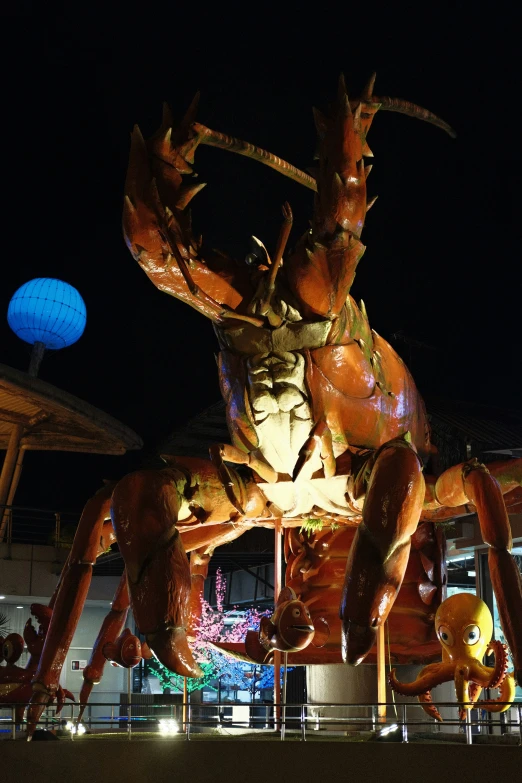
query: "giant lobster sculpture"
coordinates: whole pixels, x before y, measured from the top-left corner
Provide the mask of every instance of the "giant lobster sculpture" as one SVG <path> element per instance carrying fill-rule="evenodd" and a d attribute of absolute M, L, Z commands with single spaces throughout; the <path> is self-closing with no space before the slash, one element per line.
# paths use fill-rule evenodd
<path fill-rule="evenodd" d="M 288 584 L 313 618 L 322 616 L 331 632 L 325 646 L 295 653 L 295 662 L 343 661 L 356 666 L 372 651 L 378 627 L 389 617 L 391 649 L 396 661 L 431 662 L 440 654 L 433 623 L 445 582 L 442 539 L 435 522 L 476 511 L 485 543 L 489 544 L 489 565 L 505 634 L 514 656 L 517 680 L 522 682 L 522 588 L 511 550 L 511 533 L 506 506 L 519 500 L 522 464 L 518 459 L 486 466 L 472 460 L 434 476 L 423 473 L 431 452 L 427 414 L 409 371 L 390 345 L 370 328 L 364 305 L 357 305 L 349 293 L 364 247 L 360 237 L 371 201 L 367 201 L 368 158 L 372 156 L 365 137 L 378 110 L 400 111 L 453 132 L 441 119 L 411 103 L 374 95 L 372 78 L 356 101 L 349 98 L 341 77 L 337 97 L 327 114 L 315 113 L 319 142 L 317 167 L 310 176 L 260 148 L 210 130 L 195 120 L 196 100 L 177 126 L 166 108 L 160 129 L 146 142 L 135 128 L 125 189 L 124 232 L 131 253 L 157 288 L 191 305 L 212 321 L 219 345 L 219 373 L 232 443 L 211 446 L 210 459 L 165 457 L 164 469 L 139 471 L 102 490 L 85 507 L 71 552 L 52 603 L 53 613 L 33 686 L 28 718 L 32 726 L 58 689 L 60 671 L 87 593 L 95 559 L 116 538 L 126 566 L 117 599 L 97 639 L 80 698 L 85 701 L 107 658 L 121 657 L 122 633 L 129 601 L 138 626 L 157 658 L 173 671 L 194 678 L 200 674 L 189 645 L 209 558 L 216 547 L 237 538 L 252 527 L 280 525 L 285 532 Z M 219 147 L 256 159 L 309 188 L 315 194 L 311 227 L 288 253 L 293 212 L 285 203 L 281 230 L 272 255 L 259 240 L 244 263 L 208 248 L 192 234 L 188 204 L 204 185 L 193 177 L 194 154 L 201 143 Z M 299 532 L 305 522 L 317 531 L 311 535 Z"/>

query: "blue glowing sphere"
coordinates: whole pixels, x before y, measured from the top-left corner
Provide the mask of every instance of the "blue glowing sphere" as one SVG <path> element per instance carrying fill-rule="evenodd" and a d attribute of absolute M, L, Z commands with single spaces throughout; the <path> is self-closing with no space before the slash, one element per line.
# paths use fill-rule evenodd
<path fill-rule="evenodd" d="M 30 344 L 37 342 L 43 343 L 47 349 L 61 349 L 74 343 L 82 336 L 86 323 L 86 306 L 79 292 L 72 286 L 58 279 L 46 278 L 36 278 L 24 284 L 15 292 L 9 304 L 7 318 L 10 327 L 21 339 Z"/>

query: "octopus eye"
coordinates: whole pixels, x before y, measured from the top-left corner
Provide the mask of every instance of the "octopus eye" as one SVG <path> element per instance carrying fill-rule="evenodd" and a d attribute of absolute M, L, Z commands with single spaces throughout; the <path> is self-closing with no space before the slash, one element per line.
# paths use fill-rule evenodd
<path fill-rule="evenodd" d="M 479 640 L 481 635 L 479 627 L 476 625 L 470 625 L 465 629 L 463 639 L 466 644 L 471 645 L 476 644 Z"/>
<path fill-rule="evenodd" d="M 454 642 L 454 638 L 452 632 L 447 626 L 441 625 L 438 630 L 438 635 L 442 643 L 448 646 L 453 646 Z"/>
<path fill-rule="evenodd" d="M 292 611 L 292 615 L 296 618 L 300 616 L 301 614 L 301 613 L 300 609 L 296 607 Z"/>

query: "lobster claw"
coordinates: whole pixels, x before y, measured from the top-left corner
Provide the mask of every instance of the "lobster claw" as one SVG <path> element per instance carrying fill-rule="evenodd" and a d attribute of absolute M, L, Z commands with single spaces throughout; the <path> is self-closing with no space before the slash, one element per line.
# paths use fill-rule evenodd
<path fill-rule="evenodd" d="M 59 715 L 65 703 L 65 700 L 68 699 L 75 703 L 75 698 L 71 691 L 60 686 L 59 686 L 57 690 L 57 702 L 56 715 Z"/>
<path fill-rule="evenodd" d="M 194 658 L 187 639 L 186 629 L 182 627 L 166 627 L 156 632 L 146 635 L 147 642 L 155 657 L 166 667 L 177 674 L 188 677 L 199 678 L 203 676 L 203 671 Z"/>

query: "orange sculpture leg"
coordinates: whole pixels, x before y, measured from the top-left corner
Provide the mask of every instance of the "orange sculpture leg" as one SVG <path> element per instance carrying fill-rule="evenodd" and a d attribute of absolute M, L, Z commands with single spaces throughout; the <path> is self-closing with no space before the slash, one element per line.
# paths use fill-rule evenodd
<path fill-rule="evenodd" d="M 91 582 L 93 565 L 104 546 L 102 531 L 109 512 L 112 487 L 106 487 L 91 499 L 86 505 L 82 514 L 65 570 L 62 575 L 57 593 L 53 597 L 53 613 L 47 633 L 38 668 L 33 681 L 33 694 L 28 711 L 28 736 L 31 737 L 46 704 L 53 700 L 59 687 L 59 680 L 63 664 L 79 620 Z"/>
<path fill-rule="evenodd" d="M 456 506 L 471 502 L 476 508 L 483 540 L 488 546 L 488 561 L 491 579 L 498 607 L 501 624 L 507 641 L 513 655 L 516 681 L 522 685 L 522 580 L 516 563 L 511 553 L 512 543 L 511 528 L 502 492 L 503 488 L 487 467 L 476 460 L 471 461 L 453 467 L 443 473 L 436 482 L 435 491 L 437 501 L 443 505 Z M 520 466 L 513 466 L 513 482 L 516 470 Z M 506 489 L 511 489 L 509 482 L 505 481 Z M 499 475 L 503 472 L 499 467 Z"/>
<path fill-rule="evenodd" d="M 401 585 L 409 558 L 412 535 L 415 531 L 420 517 L 425 489 L 421 463 L 415 451 L 406 440 L 398 439 L 387 443 L 377 452 L 368 485 L 363 512 L 363 520 L 358 529 L 348 558 L 340 611 L 343 627 L 342 653 L 345 663 L 356 665 L 363 660 L 375 642 L 377 629 L 387 618 Z"/>
<path fill-rule="evenodd" d="M 81 705 L 78 717 L 78 723 L 82 720 L 83 714 L 94 685 L 100 683 L 107 659 L 103 651 L 106 643 L 114 643 L 122 632 L 126 621 L 130 602 L 128 589 L 126 572 L 124 570 L 113 600 L 111 610 L 107 615 L 101 627 L 97 638 L 94 644 L 92 653 L 89 662 L 83 672 L 83 684 L 79 699 Z"/>
<path fill-rule="evenodd" d="M 189 563 L 176 525 L 181 504 L 181 495 L 176 480 L 185 482 L 185 477 L 178 471 L 167 469 L 162 471 L 139 471 L 129 475 L 120 481 L 114 490 L 112 512 L 119 545 L 126 564 L 133 613 L 140 631 L 145 635 L 148 645 L 161 662 L 169 669 L 184 676 L 199 677 L 203 673 L 194 659 L 187 640 L 188 604 L 191 586 Z"/>

